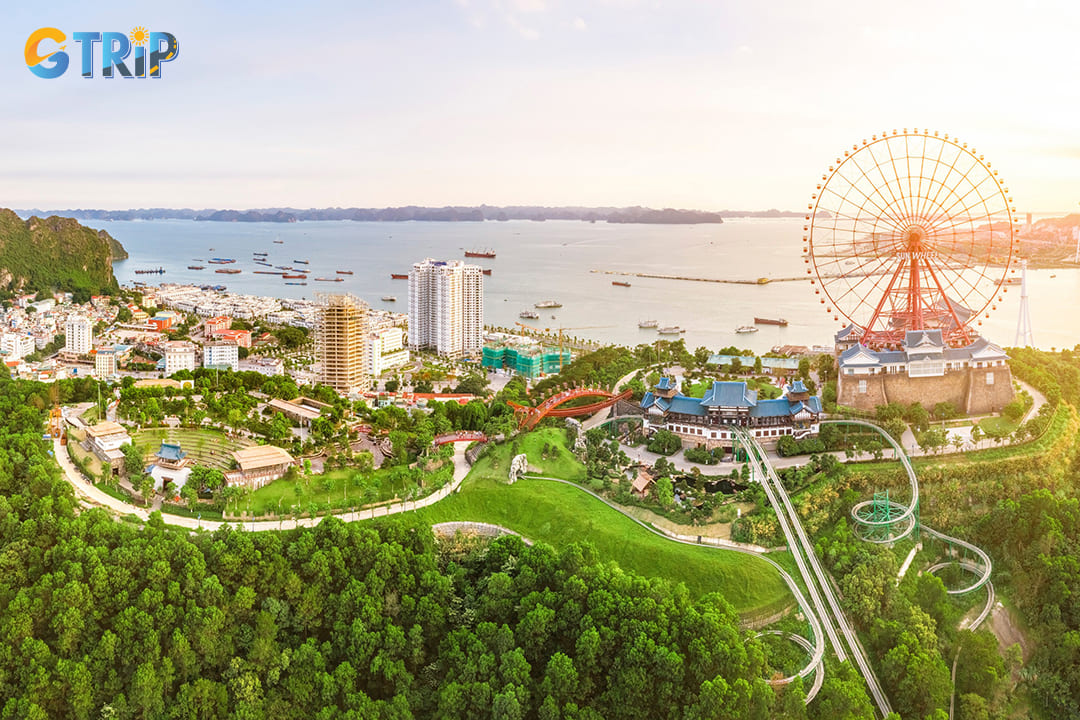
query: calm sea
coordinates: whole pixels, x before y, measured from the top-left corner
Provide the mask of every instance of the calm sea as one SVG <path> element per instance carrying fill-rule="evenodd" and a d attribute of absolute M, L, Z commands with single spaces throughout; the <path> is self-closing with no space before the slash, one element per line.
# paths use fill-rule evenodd
<path fill-rule="evenodd" d="M 564 303 L 562 308 L 541 310 L 541 320 L 523 321 L 540 328 L 566 328 L 566 334 L 630 345 L 656 340 L 656 331 L 637 328 L 639 319 L 656 319 L 660 325 L 681 325 L 687 346 L 717 348 L 732 345 L 763 352 L 778 344 L 830 344 L 839 324 L 827 315 L 808 282 L 775 282 L 765 285 L 740 285 L 615 276 L 590 271 L 607 270 L 730 279 L 781 278 L 806 274 L 800 254 L 802 220 L 733 220 L 721 225 L 627 225 L 571 221 L 452 223 L 360 223 L 356 222 L 232 223 L 167 220 L 126 222 L 88 221 L 87 225 L 106 229 L 125 246 L 131 257 L 113 267 L 121 284 L 134 281 L 225 284 L 231 291 L 282 297 L 313 297 L 317 291 L 349 291 L 378 308 L 407 311 L 407 281 L 390 279 L 391 272 L 407 273 L 413 262 L 429 257 L 448 260 L 463 259 L 464 249 L 492 248 L 497 258 L 471 260 L 493 270 L 485 280 L 485 319 L 488 324 L 512 327 L 520 311 L 549 298 Z M 1029 272 L 1030 310 L 1038 347 L 1071 347 L 1080 342 L 1080 318 L 1071 313 L 1080 298 L 1080 270 L 1037 270 Z M 342 282 L 287 286 L 279 276 L 255 275 L 252 253 L 265 251 L 273 265 L 294 265 L 296 260 L 308 260 L 311 277 L 334 277 L 337 269 L 355 271 Z M 1019 307 L 1019 287 L 1013 287 L 980 329 L 992 340 L 1003 345 L 1013 344 Z M 752 323 L 755 316 L 787 318 L 788 327 L 762 326 L 753 334 L 736 334 L 735 327 Z M 207 265 L 209 257 L 234 257 L 235 266 Z M 164 267 L 166 275 L 136 276 L 133 270 Z M 240 275 L 215 274 L 217 267 L 242 268 Z M 186 270 L 189 264 L 205 264 L 205 271 Z M 612 286 L 612 280 L 629 281 L 630 287 Z M 397 296 L 397 302 L 382 302 L 383 295 Z"/>

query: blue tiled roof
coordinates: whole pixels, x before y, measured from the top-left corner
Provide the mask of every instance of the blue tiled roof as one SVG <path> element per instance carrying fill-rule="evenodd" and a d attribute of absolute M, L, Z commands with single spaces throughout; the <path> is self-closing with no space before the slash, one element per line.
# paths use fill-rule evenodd
<path fill-rule="evenodd" d="M 740 407 L 753 407 L 757 401 L 757 391 L 749 390 L 745 382 L 735 381 L 716 381 L 700 401 L 701 406 Z"/>
<path fill-rule="evenodd" d="M 641 400 L 640 407 L 644 409 L 647 409 L 653 405 L 657 397 L 651 392 L 646 392 Z"/>
<path fill-rule="evenodd" d="M 659 381 L 656 386 L 656 389 L 661 390 L 668 390 L 673 388 L 674 384 L 672 379 L 667 377 L 661 377 Z"/>
<path fill-rule="evenodd" d="M 679 395 L 677 395 L 671 399 L 669 407 L 670 411 L 682 414 L 690 415 L 705 416 L 707 412 L 701 401 L 696 398 L 691 398 Z"/>
<path fill-rule="evenodd" d="M 802 380 L 796 379 L 790 386 L 790 392 L 795 393 L 805 393 L 809 392 Z"/>
<path fill-rule="evenodd" d="M 178 461 L 186 457 L 186 453 L 182 451 L 180 445 L 162 442 L 161 446 L 156 456 L 165 460 Z"/>
<path fill-rule="evenodd" d="M 786 398 L 776 398 L 778 399 L 764 400 L 758 402 L 756 406 L 751 409 L 750 414 L 751 417 L 785 417 L 791 414 L 791 404 Z"/>

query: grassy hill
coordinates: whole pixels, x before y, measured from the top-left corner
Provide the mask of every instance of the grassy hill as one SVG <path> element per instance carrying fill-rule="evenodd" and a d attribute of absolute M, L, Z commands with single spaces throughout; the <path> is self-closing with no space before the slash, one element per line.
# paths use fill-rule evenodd
<path fill-rule="evenodd" d="M 23 222 L 12 210 L 0 209 L 0 292 L 28 292 L 62 290 L 75 293 L 78 299 L 85 300 L 90 295 L 111 293 L 119 288 L 112 270 L 112 261 L 128 257 L 123 247 L 106 232 L 87 228 L 74 219 L 55 216 L 44 218 L 32 217 Z"/>

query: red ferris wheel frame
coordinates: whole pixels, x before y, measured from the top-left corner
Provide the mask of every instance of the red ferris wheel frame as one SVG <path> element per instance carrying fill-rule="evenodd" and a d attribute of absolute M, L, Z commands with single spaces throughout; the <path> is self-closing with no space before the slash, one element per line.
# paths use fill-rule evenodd
<path fill-rule="evenodd" d="M 853 146 L 831 165 L 814 192 L 804 227 L 804 263 L 821 303 L 835 320 L 844 320 L 861 329 L 863 343 L 877 347 L 898 347 L 906 331 L 939 328 L 950 345 L 964 345 L 972 342 L 982 321 L 1003 297 L 1004 287 L 1017 247 L 1013 201 L 995 169 L 964 142 L 936 132 L 903 129 L 882 133 Z"/>

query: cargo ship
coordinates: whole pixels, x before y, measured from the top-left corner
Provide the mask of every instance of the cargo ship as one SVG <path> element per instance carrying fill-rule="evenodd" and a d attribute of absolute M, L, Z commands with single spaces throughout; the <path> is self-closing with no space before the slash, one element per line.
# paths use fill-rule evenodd
<path fill-rule="evenodd" d="M 236 260 L 231 258 L 212 258 L 206 262 L 213 264 L 231 264 L 236 262 Z"/>
<path fill-rule="evenodd" d="M 309 262 L 308 260 L 295 260 L 294 258 L 293 263 L 304 264 L 306 265 L 310 263 Z"/>
<path fill-rule="evenodd" d="M 390 275 L 392 279 L 408 279 L 408 274 L 391 273 L 391 275 Z"/>
<path fill-rule="evenodd" d="M 334 278 L 327 278 L 317 277 L 313 280 L 321 282 L 344 282 L 344 279 L 336 277 Z"/>
<path fill-rule="evenodd" d="M 788 325 L 788 321 L 783 318 L 774 319 L 755 317 L 753 322 L 756 324 L 781 326 L 783 327 Z"/>
<path fill-rule="evenodd" d="M 526 319 L 539 319 L 540 315 L 536 312 L 532 310 L 525 310 L 519 313 L 519 318 Z"/>
<path fill-rule="evenodd" d="M 256 264 L 267 267 L 273 267 L 272 263 L 256 260 L 255 259 L 255 264 Z"/>
<path fill-rule="evenodd" d="M 622 281 L 612 281 L 611 285 L 616 286 L 625 287 L 629 287 L 632 285 L 628 282 Z"/>
<path fill-rule="evenodd" d="M 337 274 L 348 275 L 352 275 L 355 273 L 351 270 L 337 270 L 336 272 Z"/>
<path fill-rule="evenodd" d="M 190 265 L 186 268 L 192 270 L 201 270 L 205 269 L 205 266 L 199 265 Z"/>
<path fill-rule="evenodd" d="M 492 270 L 488 268 L 484 268 L 486 269 L 482 269 L 482 274 L 486 276 L 490 276 L 492 272 Z"/>
<path fill-rule="evenodd" d="M 381 299 L 385 302 L 396 302 L 396 296 L 388 295 L 384 295 Z"/>
<path fill-rule="evenodd" d="M 276 275 L 283 276 L 285 272 L 281 271 L 275 271 L 257 270 L 252 272 L 255 274 Z"/>
<path fill-rule="evenodd" d="M 496 255 L 495 251 L 489 248 L 488 249 L 478 250 L 466 250 L 464 254 L 465 257 L 494 259 Z"/>
<path fill-rule="evenodd" d="M 285 279 L 306 279 L 307 276 L 303 274 L 284 274 L 281 276 Z"/>
<path fill-rule="evenodd" d="M 269 254 L 266 252 L 253 252 L 253 255 L 257 256 L 261 256 L 265 257 Z"/>
<path fill-rule="evenodd" d="M 546 308 L 560 308 L 563 306 L 560 302 L 553 300 L 546 300 L 534 304 L 534 307 L 543 309 Z"/>
<path fill-rule="evenodd" d="M 221 274 L 238 274 L 243 271 L 239 269 L 227 268 L 222 269 L 218 269 L 214 272 Z"/>

